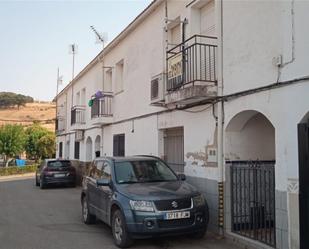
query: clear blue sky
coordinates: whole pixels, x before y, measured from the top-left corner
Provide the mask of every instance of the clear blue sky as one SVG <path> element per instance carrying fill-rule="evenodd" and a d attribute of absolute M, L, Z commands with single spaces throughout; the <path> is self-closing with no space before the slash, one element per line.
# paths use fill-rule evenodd
<path fill-rule="evenodd" d="M 119 0 L 83 1 L 31 1 L 33 2 L 12 1 L 0 2 L 0 91 L 10 91 L 19 93 L 29 95 L 39 100 L 50 100 L 55 96 L 56 90 L 57 68 L 60 67 L 60 73 L 63 77 L 64 83 L 62 88 L 71 80 L 72 68 L 72 57 L 69 52 L 68 45 L 75 42 L 78 46 L 78 51 L 75 62 L 75 75 L 79 72 L 99 53 L 102 46 L 95 43 L 95 34 L 90 30 L 90 25 L 94 25 L 97 30 L 108 33 L 109 42 L 126 27 L 152 0 Z"/>

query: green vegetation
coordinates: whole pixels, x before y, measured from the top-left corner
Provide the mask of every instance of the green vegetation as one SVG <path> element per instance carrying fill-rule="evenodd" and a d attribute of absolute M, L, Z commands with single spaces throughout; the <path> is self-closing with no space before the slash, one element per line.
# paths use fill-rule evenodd
<path fill-rule="evenodd" d="M 35 172 L 38 166 L 39 165 L 29 165 L 21 167 L 14 166 L 12 167 L 0 168 L 0 176 L 5 176 L 19 174 L 30 173 Z"/>
<path fill-rule="evenodd" d="M 34 101 L 32 97 L 14 93 L 10 92 L 0 92 L 0 108 L 5 108 L 17 106 L 19 108 L 20 106 L 24 106 L 27 103 L 31 103 Z"/>
<path fill-rule="evenodd" d="M 14 125 L 8 124 L 1 127 L 0 128 L 0 154 L 4 155 L 4 161 L 6 165 L 7 166 L 8 166 L 8 162 L 17 155 L 21 154 L 24 150 L 24 146 L 25 144 L 26 138 L 23 126 L 19 125 Z"/>
<path fill-rule="evenodd" d="M 26 152 L 28 159 L 33 159 L 37 162 L 42 159 L 54 156 L 55 152 L 55 137 L 54 133 L 45 128 L 40 126 L 38 123 L 35 123 L 29 127 L 25 129 L 20 125 L 14 125 L 8 124 L 0 127 L 0 153 L 4 158 L 4 162 L 7 168 L 10 160 L 23 153 Z"/>
<path fill-rule="evenodd" d="M 28 127 L 25 131 L 27 139 L 26 138 L 25 150 L 28 158 L 33 159 L 36 161 L 38 161 L 43 158 L 45 158 L 52 157 L 55 153 L 55 137 L 54 133 L 36 123 L 35 122 L 32 126 Z"/>

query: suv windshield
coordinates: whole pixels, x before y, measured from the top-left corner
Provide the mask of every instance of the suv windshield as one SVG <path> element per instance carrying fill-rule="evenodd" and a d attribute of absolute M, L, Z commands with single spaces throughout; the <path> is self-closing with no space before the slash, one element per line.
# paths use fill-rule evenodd
<path fill-rule="evenodd" d="M 71 165 L 70 161 L 49 161 L 47 164 L 48 167 L 70 167 Z"/>
<path fill-rule="evenodd" d="M 115 165 L 115 171 L 116 179 L 117 183 L 122 184 L 128 183 L 151 182 L 172 181 L 176 181 L 177 177 L 173 171 L 160 161 L 156 160 L 140 160 L 136 161 L 116 162 Z"/>

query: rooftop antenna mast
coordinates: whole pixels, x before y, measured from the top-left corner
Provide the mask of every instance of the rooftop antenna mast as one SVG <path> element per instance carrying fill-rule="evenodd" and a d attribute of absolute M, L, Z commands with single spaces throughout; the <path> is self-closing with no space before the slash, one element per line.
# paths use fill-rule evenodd
<path fill-rule="evenodd" d="M 90 27 L 91 29 L 94 33 L 96 37 L 96 42 L 97 44 L 101 43 L 102 45 L 103 50 L 104 48 L 104 46 L 107 40 L 107 33 L 99 33 L 92 24 Z"/>
<path fill-rule="evenodd" d="M 71 108 L 73 108 L 73 99 L 74 101 L 73 95 L 74 91 L 73 93 L 73 81 L 74 77 L 75 61 L 75 54 L 77 54 L 77 45 L 73 43 L 69 45 L 69 54 L 72 54 L 72 82 L 71 80 L 72 86 L 71 85 L 72 90 L 71 103 Z"/>
<path fill-rule="evenodd" d="M 90 27 L 91 29 L 94 33 L 96 37 L 96 44 L 102 44 L 102 50 L 104 50 L 104 46 L 107 40 L 107 33 L 99 33 L 92 24 Z M 100 60 L 102 64 L 102 91 L 104 91 L 104 86 L 105 70 L 104 61 L 101 56 Z"/>

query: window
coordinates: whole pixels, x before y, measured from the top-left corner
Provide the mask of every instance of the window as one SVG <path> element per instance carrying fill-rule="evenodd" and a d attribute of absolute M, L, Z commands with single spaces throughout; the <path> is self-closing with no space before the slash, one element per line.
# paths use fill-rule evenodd
<path fill-rule="evenodd" d="M 59 144 L 59 157 L 61 158 L 63 155 L 63 144 L 61 141 Z"/>
<path fill-rule="evenodd" d="M 105 161 L 103 164 L 102 171 L 102 178 L 109 179 L 111 179 L 111 167 L 109 163 Z"/>
<path fill-rule="evenodd" d="M 99 160 L 101 161 L 96 161 L 90 165 L 90 171 L 89 176 L 95 179 L 100 179 L 102 178 L 107 179 L 111 179 L 111 167 L 109 163 L 105 161 L 103 161 Z"/>
<path fill-rule="evenodd" d="M 114 135 L 113 140 L 113 156 L 125 156 L 125 134 L 117 134 L 119 135 Z"/>
<path fill-rule="evenodd" d="M 127 183 L 150 182 L 157 182 L 172 181 L 176 181 L 177 177 L 172 170 L 165 165 L 165 164 L 160 161 L 156 160 L 144 160 L 142 161 L 136 161 L 116 162 L 115 167 L 115 171 L 117 183 Z"/>
<path fill-rule="evenodd" d="M 171 48 L 175 46 L 176 45 L 180 44 L 182 41 L 182 33 L 181 26 L 182 28 L 180 16 L 178 16 L 178 17 L 174 19 L 170 22 L 167 24 L 168 34 L 168 38 L 169 48 Z"/>
<path fill-rule="evenodd" d="M 51 168 L 58 168 L 65 167 L 63 168 L 68 167 L 72 166 L 71 165 L 71 162 L 69 161 L 62 161 L 64 160 L 60 161 L 58 160 L 56 161 L 48 161 L 47 166 Z"/>
<path fill-rule="evenodd" d="M 80 142 L 75 142 L 74 153 L 74 157 L 75 159 L 79 159 L 80 155 Z"/>
<path fill-rule="evenodd" d="M 201 33 L 202 35 L 211 36 L 216 36 L 215 23 L 215 5 L 214 1 L 211 1 L 200 9 L 200 25 Z"/>
<path fill-rule="evenodd" d="M 81 104 L 80 101 L 80 92 L 77 92 L 76 97 L 76 102 L 75 103 L 76 105 L 80 105 Z"/>
<path fill-rule="evenodd" d="M 86 105 L 86 90 L 84 87 L 81 92 L 81 99 L 80 104 L 82 105 Z"/>
<path fill-rule="evenodd" d="M 112 68 L 111 68 L 107 70 L 105 74 L 104 89 L 104 91 L 108 92 L 112 92 Z"/>
<path fill-rule="evenodd" d="M 171 44 L 175 46 L 176 45 L 180 44 L 182 39 L 181 38 L 181 28 L 180 24 L 177 24 L 177 25 L 172 28 L 171 28 L 170 32 L 171 36 Z"/>
<path fill-rule="evenodd" d="M 123 89 L 123 81 L 124 67 L 124 63 L 122 59 L 121 61 L 116 64 L 116 79 L 115 92 L 117 93 L 122 91 Z"/>

